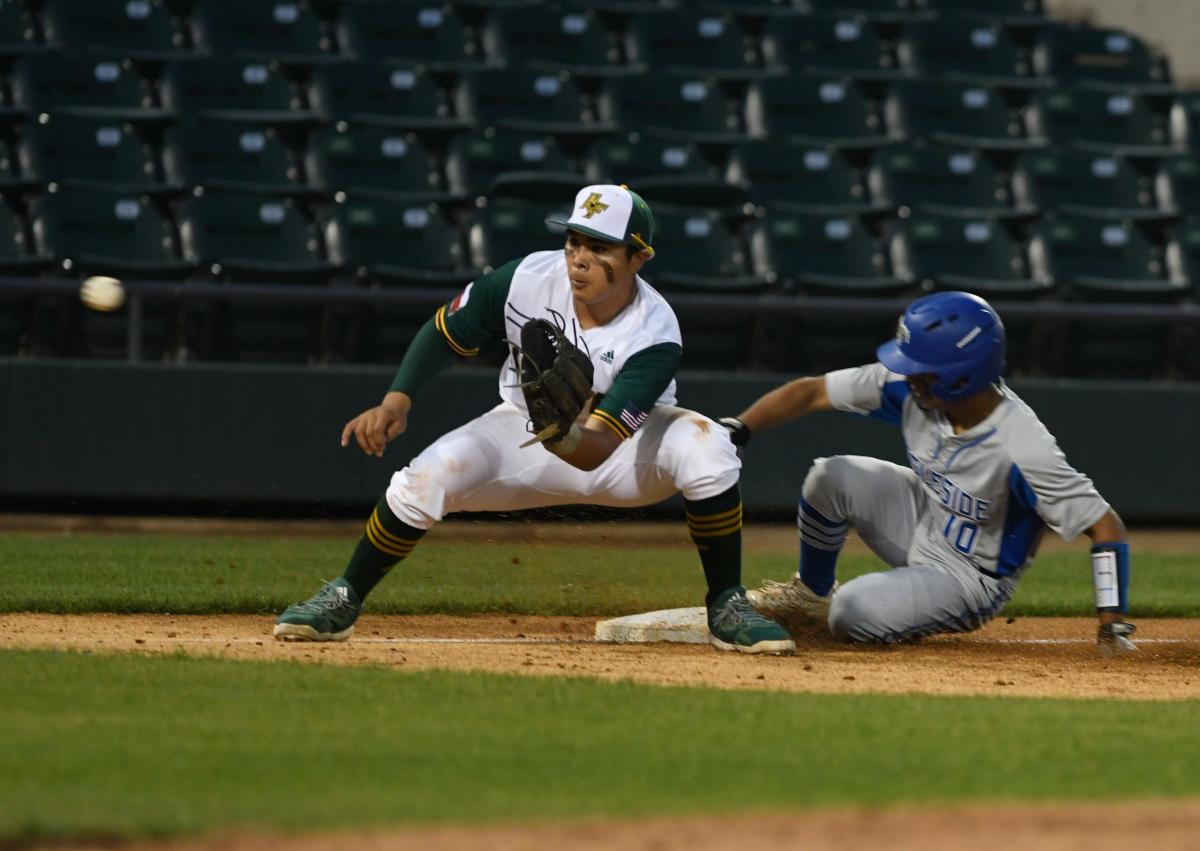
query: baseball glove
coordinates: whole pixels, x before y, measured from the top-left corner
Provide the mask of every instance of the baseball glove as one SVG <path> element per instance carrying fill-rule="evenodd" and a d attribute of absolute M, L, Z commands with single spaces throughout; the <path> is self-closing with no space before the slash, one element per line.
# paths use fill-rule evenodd
<path fill-rule="evenodd" d="M 574 345 L 556 325 L 544 319 L 533 319 L 522 325 L 519 367 L 521 386 L 530 417 L 530 431 L 536 436 L 525 445 L 540 441 L 552 445 L 565 437 L 591 394 L 594 369 L 589 357 Z"/>

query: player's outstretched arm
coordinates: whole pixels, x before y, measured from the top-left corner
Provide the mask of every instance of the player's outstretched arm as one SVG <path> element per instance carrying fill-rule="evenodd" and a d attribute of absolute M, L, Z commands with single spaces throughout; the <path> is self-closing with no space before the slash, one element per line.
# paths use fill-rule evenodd
<path fill-rule="evenodd" d="M 352 435 L 363 452 L 378 457 L 382 457 L 386 444 L 405 431 L 412 400 L 406 393 L 393 391 L 387 393 L 380 404 L 361 413 L 349 421 L 344 427 L 341 437 L 341 446 L 346 448 Z"/>
<path fill-rule="evenodd" d="M 797 378 L 762 396 L 735 418 L 722 418 L 721 423 L 730 429 L 735 445 L 744 445 L 752 434 L 778 426 L 814 412 L 834 410 L 827 393 L 826 380 L 824 376 Z"/>
<path fill-rule="evenodd" d="M 1084 533 L 1094 542 L 1091 550 L 1097 609 L 1100 625 L 1098 633 L 1098 649 L 1109 655 L 1128 653 L 1137 649 L 1130 639 L 1135 630 L 1134 625 L 1126 621 L 1129 568 L 1129 553 L 1127 533 L 1122 521 L 1115 511 L 1110 510 Z"/>

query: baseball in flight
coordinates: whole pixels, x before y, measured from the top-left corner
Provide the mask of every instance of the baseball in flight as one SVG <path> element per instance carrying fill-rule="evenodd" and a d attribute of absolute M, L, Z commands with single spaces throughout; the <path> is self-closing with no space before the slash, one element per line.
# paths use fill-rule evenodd
<path fill-rule="evenodd" d="M 104 276 L 93 276 L 83 280 L 80 291 L 80 298 L 85 305 L 94 310 L 105 312 L 113 311 L 121 307 L 125 300 L 125 291 L 120 279 Z"/>

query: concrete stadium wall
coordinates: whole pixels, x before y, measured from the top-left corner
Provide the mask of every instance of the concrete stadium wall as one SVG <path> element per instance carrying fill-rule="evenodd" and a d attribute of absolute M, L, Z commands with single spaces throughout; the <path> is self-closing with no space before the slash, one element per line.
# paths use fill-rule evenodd
<path fill-rule="evenodd" d="M 311 510 L 326 504 L 369 506 L 379 498 L 391 474 L 436 437 L 491 407 L 496 401 L 496 372 L 490 369 L 456 369 L 445 373 L 417 402 L 409 433 L 394 443 L 383 461 L 337 445 L 343 422 L 380 398 L 390 381 L 390 369 L 218 366 L 129 365 L 112 362 L 0 360 L 0 498 L 14 507 L 58 505 L 68 509 L 73 499 L 118 508 L 132 502 L 268 503 Z M 1166 385 L 1026 380 L 1013 384 L 1057 436 L 1072 463 L 1092 476 L 1102 491 L 1127 519 L 1200 522 L 1200 454 L 1195 425 L 1200 419 L 1200 384 Z M 745 459 L 743 490 L 748 508 L 790 512 L 798 498 L 800 484 L 813 457 L 842 453 L 868 454 L 903 462 L 901 439 L 894 427 L 850 415 L 828 413 L 756 437 Z M 734 413 L 787 376 L 684 373 L 679 382 L 681 403 L 714 417 Z"/>
<path fill-rule="evenodd" d="M 1194 49 L 1200 38 L 1200 3 L 1195 0 L 1047 0 L 1047 10 L 1056 18 L 1062 20 L 1086 20 L 1099 25 L 1119 27 L 1131 31 L 1168 56 L 1176 80 L 1189 85 L 1200 85 L 1200 54 Z"/>

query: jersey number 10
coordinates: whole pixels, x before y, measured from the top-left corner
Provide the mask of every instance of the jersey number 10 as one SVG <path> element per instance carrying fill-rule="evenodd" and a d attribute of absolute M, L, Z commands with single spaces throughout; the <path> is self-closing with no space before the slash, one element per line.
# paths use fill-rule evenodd
<path fill-rule="evenodd" d="M 973 550 L 979 528 L 977 524 L 958 517 L 951 513 L 944 527 L 943 533 L 947 540 L 955 549 L 964 554 L 970 554 Z"/>

